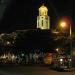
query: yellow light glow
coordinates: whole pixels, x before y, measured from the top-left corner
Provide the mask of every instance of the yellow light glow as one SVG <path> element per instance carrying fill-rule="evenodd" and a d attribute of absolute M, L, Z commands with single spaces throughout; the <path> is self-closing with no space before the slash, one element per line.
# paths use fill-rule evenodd
<path fill-rule="evenodd" d="M 65 28 L 66 26 L 66 22 L 62 22 L 60 23 L 61 27 Z"/>
<path fill-rule="evenodd" d="M 47 7 L 43 5 L 38 9 L 41 11 L 48 11 Z"/>
<path fill-rule="evenodd" d="M 47 15 L 47 12 L 48 10 L 46 6 L 42 5 L 39 9 L 40 15 Z"/>

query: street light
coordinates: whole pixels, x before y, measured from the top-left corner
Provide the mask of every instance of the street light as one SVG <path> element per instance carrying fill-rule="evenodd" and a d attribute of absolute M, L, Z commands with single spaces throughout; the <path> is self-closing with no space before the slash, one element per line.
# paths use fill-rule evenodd
<path fill-rule="evenodd" d="M 66 26 L 66 22 L 65 21 L 61 21 L 63 22 L 60 22 L 60 26 L 63 28 L 67 27 Z"/>
<path fill-rule="evenodd" d="M 65 21 L 62 21 L 60 24 L 60 25 L 62 28 L 66 28 L 67 24 Z M 71 40 L 72 38 L 72 33 L 71 24 L 69 24 L 70 28 L 69 26 L 69 34 Z"/>
<path fill-rule="evenodd" d="M 70 55 L 71 59 L 72 59 L 72 35 L 71 23 L 69 23 L 69 31 L 70 43 Z M 67 23 L 68 22 L 62 21 L 60 24 L 61 27 L 64 28 L 66 27 Z M 72 60 L 71 61 L 70 69 L 72 66 Z"/>

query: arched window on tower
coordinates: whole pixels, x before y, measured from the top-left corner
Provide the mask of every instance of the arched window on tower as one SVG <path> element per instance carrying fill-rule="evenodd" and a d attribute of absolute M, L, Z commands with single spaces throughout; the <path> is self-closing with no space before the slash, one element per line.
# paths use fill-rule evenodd
<path fill-rule="evenodd" d="M 43 26 L 43 19 L 42 21 L 42 28 Z"/>

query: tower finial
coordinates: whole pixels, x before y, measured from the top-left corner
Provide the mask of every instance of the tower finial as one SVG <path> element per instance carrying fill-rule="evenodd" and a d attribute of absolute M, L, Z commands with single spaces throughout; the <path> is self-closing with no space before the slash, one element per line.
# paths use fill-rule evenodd
<path fill-rule="evenodd" d="M 44 6 L 44 3 L 41 4 Z"/>
<path fill-rule="evenodd" d="M 44 0 L 41 0 L 41 3 L 43 7 L 44 5 Z"/>

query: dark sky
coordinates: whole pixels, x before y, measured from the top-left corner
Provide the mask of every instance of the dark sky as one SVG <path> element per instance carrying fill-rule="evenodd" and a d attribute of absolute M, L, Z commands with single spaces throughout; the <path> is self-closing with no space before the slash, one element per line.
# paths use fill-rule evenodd
<path fill-rule="evenodd" d="M 36 23 L 37 25 L 36 20 L 38 13 L 38 9 L 42 4 L 43 3 L 48 7 L 49 11 L 48 13 L 51 19 L 51 27 L 53 27 L 57 19 L 61 16 L 66 16 L 64 15 L 69 16 L 71 16 L 74 22 L 75 18 L 75 17 L 74 13 L 75 15 L 75 10 L 74 6 L 75 4 L 74 0 L 11 0 L 10 4 L 7 6 L 5 10 L 2 18 L 0 22 L 0 31 L 12 31 L 16 29 L 21 29 L 19 28 L 24 29 L 29 29 L 36 28 Z"/>

